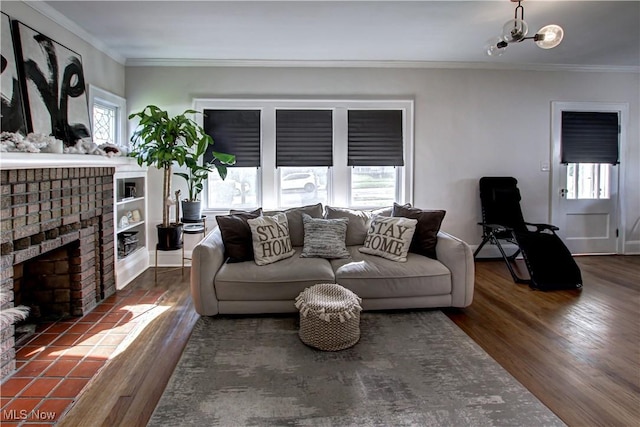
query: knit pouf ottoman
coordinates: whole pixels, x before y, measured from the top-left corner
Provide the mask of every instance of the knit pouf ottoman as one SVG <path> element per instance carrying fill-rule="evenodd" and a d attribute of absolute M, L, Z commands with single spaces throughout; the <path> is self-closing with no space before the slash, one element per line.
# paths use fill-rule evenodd
<path fill-rule="evenodd" d="M 300 322 L 299 337 L 305 344 L 321 350 L 330 351 L 335 351 L 348 348 L 356 344 L 360 337 L 360 324 L 361 299 L 351 291 L 337 284 L 318 284 L 305 289 L 295 300 L 295 306 L 300 310 Z"/>

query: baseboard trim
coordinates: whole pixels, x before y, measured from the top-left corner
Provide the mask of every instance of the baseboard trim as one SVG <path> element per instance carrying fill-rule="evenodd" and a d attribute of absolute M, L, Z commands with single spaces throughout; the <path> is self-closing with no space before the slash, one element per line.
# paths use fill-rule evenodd
<path fill-rule="evenodd" d="M 623 250 L 623 254 L 626 255 L 639 255 L 640 253 L 640 240 L 634 240 L 630 241 L 626 241 Z"/>

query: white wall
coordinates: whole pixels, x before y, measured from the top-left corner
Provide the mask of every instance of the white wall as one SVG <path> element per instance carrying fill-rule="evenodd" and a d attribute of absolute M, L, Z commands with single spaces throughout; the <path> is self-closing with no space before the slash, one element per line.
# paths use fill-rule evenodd
<path fill-rule="evenodd" d="M 120 96 L 125 96 L 125 67 L 74 34 L 32 8 L 23 2 L 13 1 L 1 1 L 0 9 L 13 19 L 21 22 L 81 55 L 86 85 L 92 84 Z"/>
<path fill-rule="evenodd" d="M 443 229 L 473 244 L 480 242 L 478 179 L 485 175 L 517 177 L 523 197 L 522 206 L 526 220 L 545 223 L 550 217 L 550 173 L 540 171 L 540 162 L 551 162 L 551 101 L 595 101 L 628 103 L 630 120 L 625 156 L 626 160 L 624 182 L 627 192 L 624 204 L 627 222 L 624 232 L 628 244 L 626 250 L 640 252 L 640 151 L 639 118 L 640 78 L 638 74 L 587 72 L 536 72 L 460 69 L 281 68 L 168 67 L 126 67 L 126 96 L 130 112 L 137 112 L 149 104 L 155 104 L 176 114 L 192 106 L 192 98 L 219 97 L 282 97 L 291 96 L 334 97 L 399 97 L 415 99 L 415 186 L 414 203 L 417 207 L 447 209 Z M 152 173 L 150 194 L 161 194 L 161 175 Z M 160 202 L 159 197 L 150 199 L 150 210 L 158 212 L 158 218 L 149 218 L 150 225 L 160 221 Z"/>

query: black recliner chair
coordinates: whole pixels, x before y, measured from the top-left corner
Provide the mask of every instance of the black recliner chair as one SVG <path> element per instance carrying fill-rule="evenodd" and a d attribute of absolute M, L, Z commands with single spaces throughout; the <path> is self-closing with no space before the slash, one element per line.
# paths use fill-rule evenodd
<path fill-rule="evenodd" d="M 580 270 L 567 247 L 555 232 L 558 228 L 549 224 L 536 224 L 525 222 L 520 205 L 521 196 L 514 177 L 482 177 L 480 181 L 480 194 L 483 222 L 479 223 L 483 228 L 483 239 L 474 254 L 474 259 L 487 242 L 497 246 L 515 282 L 528 284 L 533 288 L 542 290 L 563 289 L 576 289 L 582 287 L 582 279 Z M 530 279 L 519 278 L 514 269 L 513 264 L 518 254 L 522 254 Z M 502 240 L 515 244 L 518 248 L 513 254 L 507 255 L 500 241 Z"/>

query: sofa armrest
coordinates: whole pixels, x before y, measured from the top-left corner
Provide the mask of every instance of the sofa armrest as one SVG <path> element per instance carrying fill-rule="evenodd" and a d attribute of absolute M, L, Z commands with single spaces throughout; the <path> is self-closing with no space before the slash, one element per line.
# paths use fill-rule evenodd
<path fill-rule="evenodd" d="M 201 315 L 210 316 L 218 314 L 218 300 L 215 292 L 214 281 L 216 274 L 224 262 L 224 246 L 220 232 L 218 228 L 216 228 L 198 244 L 194 248 L 192 252 L 190 286 L 191 294 L 196 312 Z"/>
<path fill-rule="evenodd" d="M 475 268 L 472 251 L 467 243 L 447 233 L 440 231 L 438 235 L 436 250 L 438 260 L 450 270 L 452 281 L 452 306 L 457 307 L 465 307 L 470 305 L 473 298 L 475 275 Z"/>

